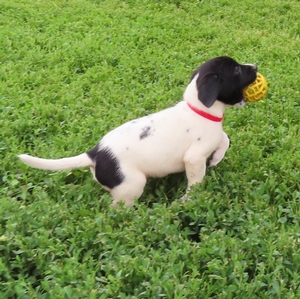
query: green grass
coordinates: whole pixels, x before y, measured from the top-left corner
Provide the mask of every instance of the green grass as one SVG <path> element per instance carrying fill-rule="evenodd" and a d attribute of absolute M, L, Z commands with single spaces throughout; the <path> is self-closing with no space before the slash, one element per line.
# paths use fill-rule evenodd
<path fill-rule="evenodd" d="M 239 298 L 300 298 L 300 195 L 299 180 L 300 158 L 299 107 L 300 3 L 296 0 L 239 1 L 119 0 L 22 1 L 2 0 L 0 4 L 0 215 L 0 298 L 45 298 L 49 299 L 72 298 L 168 298 L 172 299 Z M 232 145 L 222 163 L 213 169 L 209 169 L 203 183 L 193 188 L 190 202 L 182 203 L 179 199 L 184 193 L 186 182 L 184 174 L 173 175 L 163 179 L 151 179 L 136 208 L 111 209 L 110 196 L 95 183 L 87 169 L 54 173 L 30 169 L 18 161 L 15 155 L 26 152 L 35 155 L 52 158 L 77 154 L 92 148 L 106 132 L 128 120 L 163 109 L 178 102 L 193 70 L 204 61 L 217 55 L 228 55 L 243 63 L 256 63 L 269 83 L 269 92 L 265 100 L 240 109 L 227 110 L 224 127 L 231 139 Z"/>

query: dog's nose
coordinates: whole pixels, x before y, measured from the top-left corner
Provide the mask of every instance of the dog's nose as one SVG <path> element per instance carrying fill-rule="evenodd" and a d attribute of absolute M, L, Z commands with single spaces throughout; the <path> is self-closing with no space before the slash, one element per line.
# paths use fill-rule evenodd
<path fill-rule="evenodd" d="M 258 71 L 258 67 L 256 65 L 252 64 L 245 64 L 246 66 L 250 66 L 256 73 Z"/>
<path fill-rule="evenodd" d="M 251 66 L 254 71 L 257 72 L 258 71 L 258 67 L 257 66 L 253 64 L 249 64 L 249 66 Z"/>

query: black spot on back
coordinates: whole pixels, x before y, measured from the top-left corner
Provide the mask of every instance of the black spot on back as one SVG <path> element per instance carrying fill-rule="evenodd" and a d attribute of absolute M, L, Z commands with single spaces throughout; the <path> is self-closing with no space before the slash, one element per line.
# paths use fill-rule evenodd
<path fill-rule="evenodd" d="M 107 187 L 111 189 L 119 185 L 123 182 L 125 177 L 121 171 L 119 162 L 116 156 L 112 152 L 109 148 L 102 148 L 97 146 L 91 150 L 87 153 L 90 158 L 96 163 L 95 170 L 95 176 L 98 182 L 102 185 Z"/>
<path fill-rule="evenodd" d="M 151 127 L 150 126 L 146 126 L 148 127 L 144 127 L 142 130 L 142 133 L 140 135 L 140 140 L 141 140 L 149 136 L 150 135 L 150 131 Z"/>

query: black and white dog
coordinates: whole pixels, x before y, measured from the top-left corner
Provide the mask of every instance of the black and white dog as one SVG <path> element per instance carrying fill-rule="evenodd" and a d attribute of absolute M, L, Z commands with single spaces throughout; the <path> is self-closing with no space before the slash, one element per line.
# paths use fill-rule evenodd
<path fill-rule="evenodd" d="M 172 107 L 144 117 L 130 121 L 113 130 L 103 137 L 97 145 L 89 151 L 73 157 L 58 159 L 44 159 L 30 156 L 25 154 L 19 155 L 20 159 L 28 165 L 35 168 L 56 171 L 89 166 L 95 179 L 107 190 L 112 194 L 114 207 L 120 201 L 124 201 L 126 205 L 130 206 L 134 205 L 134 199 L 140 197 L 143 192 L 146 183 L 147 177 L 162 177 L 172 173 L 186 171 L 188 182 L 188 190 L 193 185 L 202 181 L 206 171 L 206 163 L 209 158 L 208 166 L 217 165 L 223 158 L 229 146 L 229 140 L 222 128 L 222 121 L 225 109 L 229 106 L 243 106 L 246 102 L 243 96 L 243 90 L 257 78 L 257 66 L 250 64 L 239 64 L 230 57 L 223 56 L 209 60 L 200 66 L 193 74 L 191 80 L 184 93 L 183 101 Z"/>

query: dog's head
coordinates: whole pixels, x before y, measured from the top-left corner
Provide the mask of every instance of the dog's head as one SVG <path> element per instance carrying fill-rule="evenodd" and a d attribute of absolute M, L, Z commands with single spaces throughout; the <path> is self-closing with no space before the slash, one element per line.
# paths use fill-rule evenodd
<path fill-rule="evenodd" d="M 193 80 L 197 75 L 196 83 L 198 95 L 198 99 L 207 107 L 210 108 L 216 100 L 220 101 L 227 105 L 233 106 L 234 105 L 238 105 L 244 102 L 243 91 L 247 86 L 254 82 L 257 76 L 257 66 L 250 64 L 240 64 L 230 57 L 222 56 L 209 60 L 200 66 L 193 74 L 191 80 Z"/>

